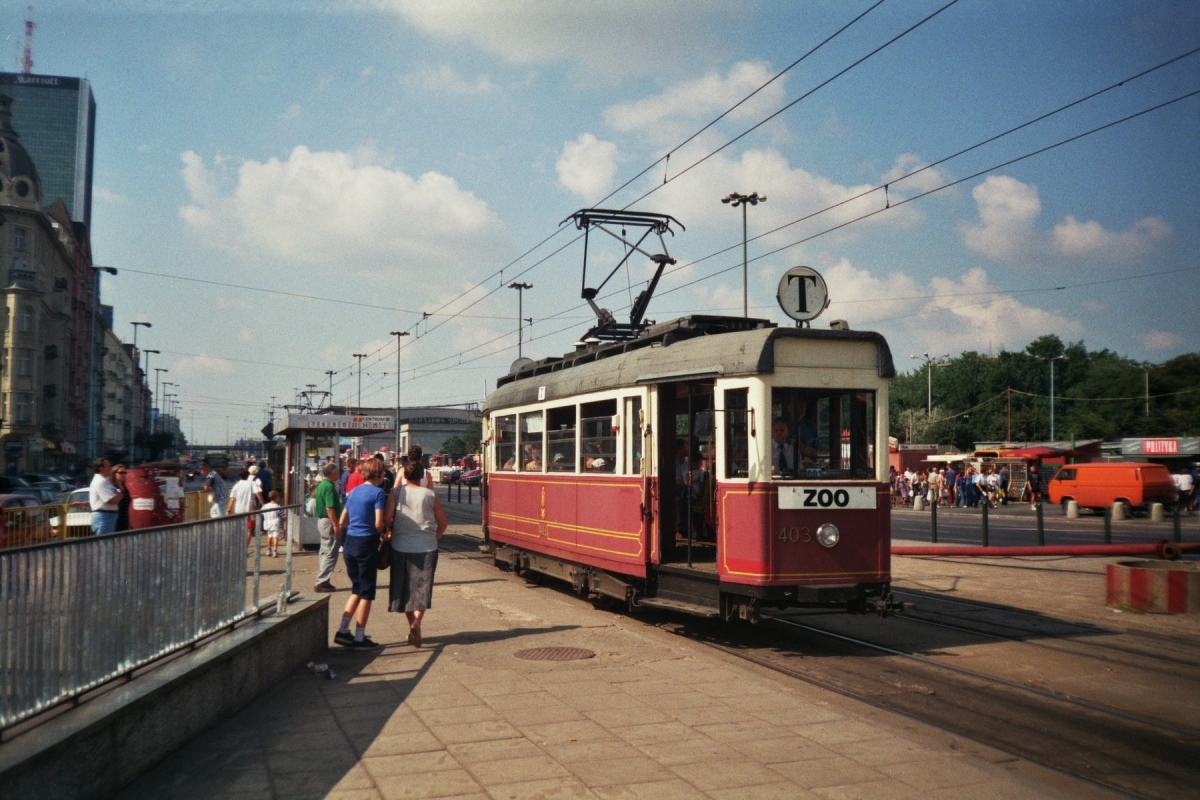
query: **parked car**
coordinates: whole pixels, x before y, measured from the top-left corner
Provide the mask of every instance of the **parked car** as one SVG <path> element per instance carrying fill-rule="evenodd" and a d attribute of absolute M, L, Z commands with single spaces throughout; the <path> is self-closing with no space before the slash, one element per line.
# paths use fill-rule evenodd
<path fill-rule="evenodd" d="M 1176 501 L 1176 486 L 1166 466 L 1139 462 L 1095 462 L 1064 465 L 1049 483 L 1048 492 L 1050 502 L 1063 505 L 1064 513 L 1068 502 L 1074 500 L 1080 508 L 1090 508 L 1098 511 L 1111 507 L 1118 501 L 1125 503 L 1133 509 L 1142 509 L 1154 502 L 1169 504 Z"/>
<path fill-rule="evenodd" d="M 29 496 L 37 499 L 39 505 L 50 505 L 54 504 L 58 501 L 59 493 L 50 486 L 45 484 L 37 484 L 25 487 L 15 487 L 9 493 Z"/>
<path fill-rule="evenodd" d="M 49 514 L 47 510 L 39 507 L 41 503 L 35 498 L 27 495 L 9 494 L 0 494 L 0 548 L 22 546 L 50 541 L 54 538 L 54 530 L 48 518 Z"/>
<path fill-rule="evenodd" d="M 477 468 L 462 472 L 459 478 L 459 481 L 469 486 L 480 486 L 482 474 L 482 469 Z"/>
<path fill-rule="evenodd" d="M 67 537 L 74 537 L 91 535 L 91 513 L 88 488 L 74 490 L 62 497 L 60 501 L 68 506 L 66 518 L 67 528 Z M 59 524 L 59 518 L 56 514 L 50 519 L 49 524 L 56 530 Z"/>
<path fill-rule="evenodd" d="M 16 476 L 0 475 L 0 494 L 10 493 L 12 489 L 19 487 L 26 487 L 30 484 L 22 478 Z"/>

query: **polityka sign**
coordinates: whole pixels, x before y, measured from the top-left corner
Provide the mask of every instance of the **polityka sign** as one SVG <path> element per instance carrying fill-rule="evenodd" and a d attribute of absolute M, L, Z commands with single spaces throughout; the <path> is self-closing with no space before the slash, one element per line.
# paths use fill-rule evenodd
<path fill-rule="evenodd" d="M 784 313 L 798 322 L 806 322 L 816 318 L 828 307 L 830 300 L 826 284 L 821 275 L 811 268 L 804 266 L 790 268 L 781 278 L 777 293 L 777 300 Z"/>
<path fill-rule="evenodd" d="M 333 415 L 288 414 L 281 432 L 291 430 L 323 431 L 338 432 L 343 431 L 366 432 L 379 432 L 393 430 L 393 418 L 389 416 Z"/>

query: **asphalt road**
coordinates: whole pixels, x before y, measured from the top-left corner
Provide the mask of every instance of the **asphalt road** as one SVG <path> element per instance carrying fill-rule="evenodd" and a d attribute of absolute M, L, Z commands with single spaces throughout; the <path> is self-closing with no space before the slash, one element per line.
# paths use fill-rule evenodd
<path fill-rule="evenodd" d="M 988 511 L 989 546 L 1037 545 L 1036 515 L 1028 504 L 1013 504 Z M 1104 521 L 1103 516 L 1085 512 L 1076 520 L 1067 519 L 1059 507 L 1047 505 L 1043 509 L 1043 525 L 1046 544 L 1100 544 L 1104 542 Z M 948 544 L 980 544 L 982 540 L 982 513 L 980 509 L 954 509 L 940 508 L 938 512 L 938 542 Z M 1142 517 L 1112 522 L 1112 542 L 1117 543 L 1149 543 L 1173 538 L 1172 519 L 1168 516 L 1165 522 L 1157 523 Z M 928 511 L 918 512 L 906 509 L 894 509 L 892 515 L 892 538 L 896 542 L 927 543 L 931 541 L 931 516 Z M 480 524 L 481 514 L 477 491 L 470 494 L 471 504 L 465 487 L 459 503 L 457 487 L 452 487 L 448 501 L 445 486 L 437 490 L 451 522 L 457 524 Z M 1184 516 L 1180 521 L 1183 541 L 1200 542 L 1200 516 Z"/>

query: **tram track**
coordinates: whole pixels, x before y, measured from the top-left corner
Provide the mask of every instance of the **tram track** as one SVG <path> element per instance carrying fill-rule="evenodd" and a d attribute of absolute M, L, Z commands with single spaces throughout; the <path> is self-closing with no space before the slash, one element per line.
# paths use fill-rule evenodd
<path fill-rule="evenodd" d="M 1131 796 L 1151 798 L 1173 798 L 1200 782 L 1200 731 L 1043 688 L 1020 683 L 791 620 L 768 618 L 765 626 L 731 629 L 711 625 L 659 623 L 666 629 L 790 677 L 903 716 L 1087 782 Z"/>
<path fill-rule="evenodd" d="M 993 605 L 932 596 L 922 593 L 894 590 L 895 594 L 918 599 L 917 608 L 895 618 L 905 621 L 937 626 L 992 639 L 1014 642 L 1065 654 L 1190 680 L 1200 680 L 1200 643 L 1192 643 L 1143 631 L 1129 630 L 1116 631 L 1098 630 L 1094 625 L 1051 619 L 1046 616 Z M 929 602 L 971 609 L 978 613 L 1033 620 L 1029 626 L 976 617 L 966 618 L 952 612 L 928 608 Z M 1179 669 L 1167 669 L 1114 657 L 1113 653 L 1173 665 Z M 1145 642 L 1151 646 L 1134 646 L 1107 640 L 1100 640 L 1099 636 L 1122 637 Z M 1190 651 L 1192 658 L 1180 657 L 1180 650 Z M 927 615 L 941 616 L 943 620 L 929 619 Z M 1015 635 L 1006 635 L 995 630 L 1007 631 Z M 1082 650 L 1096 650 L 1102 653 L 1086 652 Z M 988 630 L 970 625 L 985 626 Z"/>
<path fill-rule="evenodd" d="M 647 609 L 626 619 L 644 622 L 759 666 L 993 749 L 1011 758 L 1041 766 L 1104 790 L 1132 797 L 1176 798 L 1200 785 L 1200 731 L 1167 714 L 1141 713 L 1109 703 L 1105 695 L 1082 697 L 1055 684 L 1055 675 L 1037 659 L 1048 659 L 1051 664 L 1082 657 L 1095 664 L 1128 655 L 1117 667 L 1129 671 L 1129 682 L 1155 690 L 1185 681 L 1194 686 L 1192 676 L 1151 671 L 1136 659 L 1154 660 L 1158 655 L 1143 648 L 1086 654 L 1045 646 L 1020 650 L 1016 660 L 1037 665 L 1029 684 L 1003 676 L 1004 653 L 991 648 L 1023 647 L 1022 636 L 1061 641 L 1106 633 L 1098 627 L 999 606 L 949 598 L 932 620 L 911 619 L 913 634 L 902 634 L 903 644 L 884 643 L 825 629 L 846 624 L 843 618 L 808 617 L 803 621 L 769 616 L 758 626 L 722 624 Z M 1001 674 L 944 663 L 942 659 L 982 649 Z M 442 542 L 460 557 L 489 559 L 478 551 L 476 537 L 456 536 Z M 978 620 L 953 618 L 955 608 L 994 617 L 973 628 Z M 881 637 L 896 637 L 902 614 L 880 627 Z M 1151 651 L 1175 642 L 1164 637 L 1144 637 Z M 935 599 L 919 593 L 923 611 Z M 575 597 L 564 584 L 560 593 Z M 1181 669 L 1193 662 L 1179 658 Z M 1077 661 L 1066 669 L 1079 669 Z"/>

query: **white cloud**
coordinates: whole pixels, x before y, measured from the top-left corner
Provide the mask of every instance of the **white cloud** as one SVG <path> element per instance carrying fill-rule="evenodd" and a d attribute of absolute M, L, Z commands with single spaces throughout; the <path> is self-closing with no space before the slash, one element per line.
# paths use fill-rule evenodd
<path fill-rule="evenodd" d="M 854 329 L 875 327 L 886 333 L 894 348 L 934 349 L 938 352 L 985 351 L 994 348 L 1018 349 L 1040 336 L 1053 333 L 1065 338 L 1081 338 L 1084 332 L 1080 322 L 1052 311 L 1028 305 L 990 284 L 986 271 L 979 268 L 969 270 L 956 279 L 941 277 L 919 282 L 904 272 L 893 272 L 882 278 L 843 259 L 830 266 L 818 266 L 829 287 L 831 303 L 821 320 L 846 319 Z"/>
<path fill-rule="evenodd" d="M 182 375 L 189 375 L 206 376 L 231 374 L 234 370 L 234 363 L 224 358 L 203 354 L 181 358 L 172 365 L 172 370 L 176 373 Z"/>
<path fill-rule="evenodd" d="M 930 168 L 917 172 L 923 165 L 923 160 L 916 154 L 907 153 L 897 156 L 892 168 L 881 176 L 881 182 L 895 185 L 890 188 L 905 194 L 913 194 L 930 191 L 948 182 L 947 175 L 935 167 Z M 915 172 L 911 177 L 903 177 Z"/>
<path fill-rule="evenodd" d="M 1127 230 L 1120 232 L 1108 231 L 1095 221 L 1079 222 L 1072 216 L 1068 216 L 1050 232 L 1050 239 L 1056 250 L 1063 255 L 1076 258 L 1087 257 L 1097 257 L 1117 263 L 1135 263 L 1148 256 L 1157 243 L 1169 237 L 1172 232 L 1170 225 L 1158 217 L 1145 218 L 1134 223 Z"/>
<path fill-rule="evenodd" d="M 922 320 L 935 322 L 934 326 L 919 326 L 929 344 L 953 350 L 981 350 L 984 346 L 1014 348 L 1043 335 L 1053 333 L 1065 338 L 1080 338 L 1084 329 L 1079 322 L 1045 310 L 1024 304 L 1008 294 L 988 294 L 997 290 L 988 281 L 986 272 L 980 268 L 973 268 L 963 275 L 959 281 L 938 277 L 931 279 L 935 297 L 922 313 Z"/>
<path fill-rule="evenodd" d="M 966 247 L 998 261 L 1011 262 L 1021 261 L 1030 257 L 1037 237 L 1034 222 L 1042 210 L 1036 186 L 1025 184 L 1008 176 L 991 176 L 972 190 L 972 196 L 976 202 L 980 220 L 979 224 L 961 224 L 961 230 Z"/>
<path fill-rule="evenodd" d="M 824 316 L 830 319 L 850 319 L 855 326 L 911 314 L 926 304 L 927 300 L 914 299 L 930 293 L 926 287 L 919 287 L 913 279 L 904 273 L 894 272 L 883 278 L 877 278 L 868 270 L 856 268 L 844 257 L 831 268 L 822 272 L 830 291 L 831 304 Z"/>
<path fill-rule="evenodd" d="M 885 207 L 883 190 L 872 192 L 874 184 L 844 185 L 790 164 L 788 158 L 774 148 L 746 150 L 737 161 L 720 154 L 706 162 L 703 170 L 692 171 L 664 186 L 655 196 L 655 205 L 668 210 L 690 228 L 694 225 L 736 227 L 739 243 L 741 236 L 741 213 L 718 201 L 730 191 L 766 195 L 769 201 L 749 208 L 748 225 L 751 236 L 769 230 L 839 203 L 845 204 L 771 236 L 772 243 L 788 242 Z M 839 236 L 856 235 L 863 230 L 878 226 L 911 227 L 924 219 L 915 203 L 890 209 L 848 229 Z M 850 199 L 865 192 L 863 198 Z"/>
<path fill-rule="evenodd" d="M 702 77 L 673 85 L 657 95 L 610 107 L 603 112 L 606 123 L 618 131 L 627 132 L 637 131 L 650 132 L 669 121 L 708 119 L 731 107 L 770 79 L 774 73 L 763 63 L 739 62 L 731 67 L 727 76 L 712 72 Z M 784 98 L 784 77 L 772 83 L 729 115 L 729 119 L 758 119 L 777 108 Z"/>
<path fill-rule="evenodd" d="M 100 186 L 93 186 L 93 197 L 100 202 L 112 205 L 125 205 L 129 202 L 127 197 L 110 191 Z"/>
<path fill-rule="evenodd" d="M 1140 342 L 1147 350 L 1154 351 L 1164 351 L 1178 348 L 1183 344 L 1183 340 L 1181 336 L 1175 333 L 1155 330 L 1142 333 L 1138 338 Z"/>
<path fill-rule="evenodd" d="M 571 59 L 584 69 L 610 78 L 670 67 L 678 63 L 676 52 L 711 52 L 719 46 L 711 30 L 715 3 L 698 0 L 658 0 L 651 13 L 641 0 L 608 0 L 604 2 L 572 3 L 559 0 L 526 0 L 520 3 L 498 3 L 491 0 L 376 0 L 381 7 L 393 10 L 409 24 L 424 33 L 442 39 L 468 41 L 481 50 L 516 65 L 533 65 Z"/>
<path fill-rule="evenodd" d="M 614 143 L 598 140 L 592 133 L 584 133 L 574 141 L 565 143 L 561 155 L 555 165 L 560 185 L 586 201 L 596 201 L 612 188 L 617 168 L 617 148 Z"/>
<path fill-rule="evenodd" d="M 288 120 L 298 120 L 303 112 L 303 106 L 300 104 L 290 104 L 282 116 Z"/>
<path fill-rule="evenodd" d="M 402 76 L 401 80 L 410 89 L 432 94 L 464 96 L 491 93 L 495 88 L 487 75 L 479 75 L 473 80 L 469 80 L 458 74 L 453 68 L 446 64 L 437 65 L 421 64 L 414 70 Z"/>
<path fill-rule="evenodd" d="M 286 259 L 294 264 L 335 264 L 344 269 L 393 269 L 408 263 L 427 267 L 463 266 L 487 253 L 492 259 L 503 240 L 503 224 L 481 199 L 459 187 L 453 178 L 431 171 L 416 178 L 343 152 L 313 152 L 302 146 L 294 148 L 287 160 L 248 161 L 239 166 L 230 191 L 222 191 L 217 176 L 194 151 L 182 153 L 184 183 L 193 201 L 178 211 L 190 230 L 213 246 L 249 261 L 260 258 Z"/>
<path fill-rule="evenodd" d="M 1116 263 L 1134 263 L 1149 255 L 1156 245 L 1171 235 L 1173 229 L 1158 217 L 1149 217 L 1135 222 L 1124 232 L 1111 232 L 1095 221 L 1080 222 L 1072 215 L 1044 234 L 1037 231 L 1036 222 L 1042 211 L 1037 187 L 1006 176 L 991 176 L 971 191 L 979 212 L 979 223 L 959 223 L 965 247 L 1000 262 L 1022 265 L 1045 264 L 1053 257 L 1073 259 L 1090 258 Z"/>

